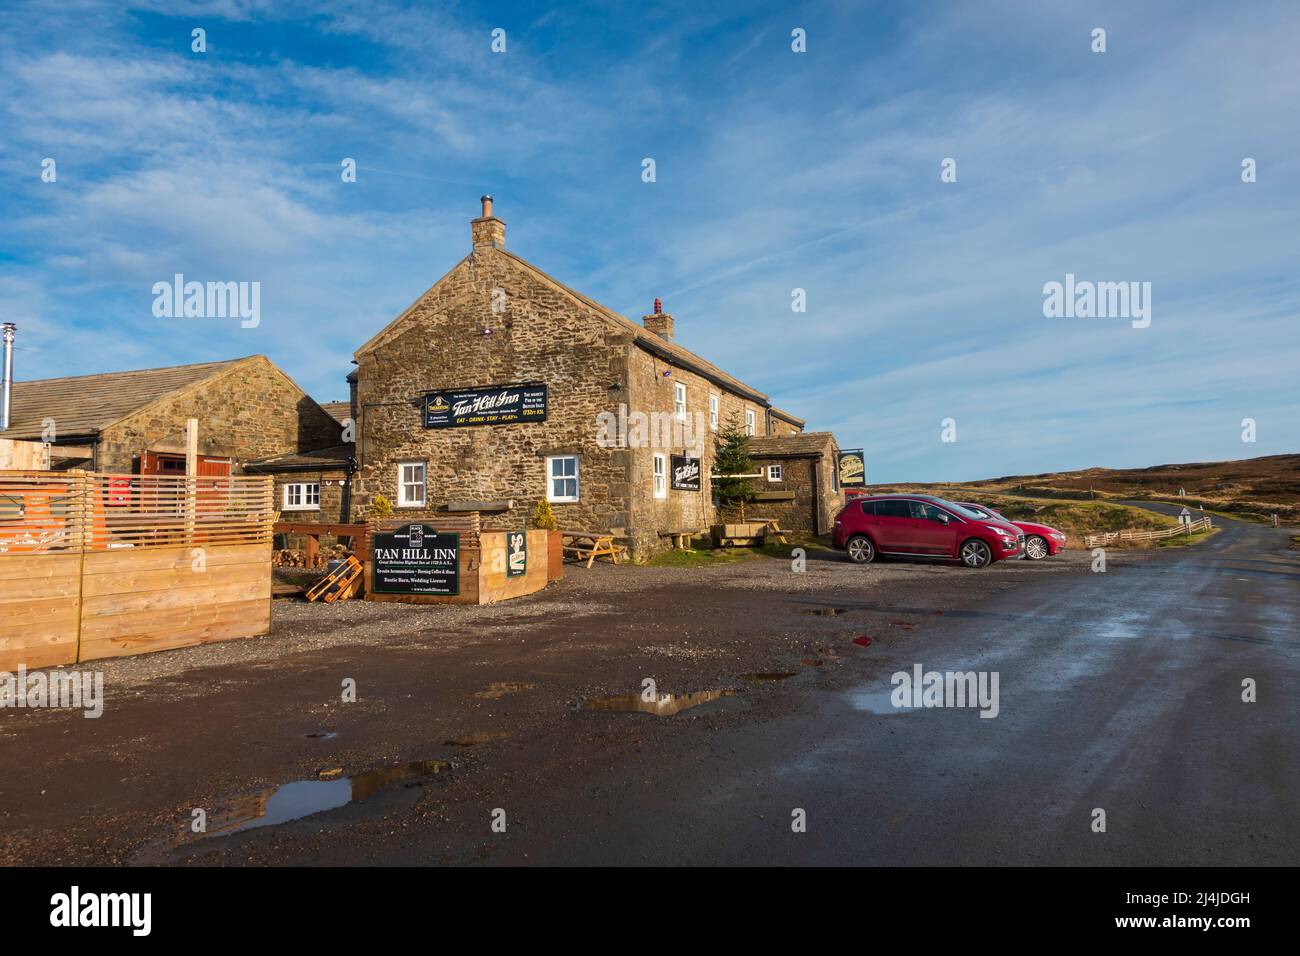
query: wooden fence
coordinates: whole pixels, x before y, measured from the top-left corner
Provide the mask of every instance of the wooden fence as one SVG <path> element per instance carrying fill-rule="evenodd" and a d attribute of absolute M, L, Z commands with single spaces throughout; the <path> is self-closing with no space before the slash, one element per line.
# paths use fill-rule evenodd
<path fill-rule="evenodd" d="M 1104 545 L 1117 540 L 1128 542 L 1157 540 L 1200 531 L 1209 530 L 1212 526 L 1211 518 L 1207 515 L 1188 524 L 1154 530 L 1126 530 L 1115 532 L 1106 532 L 1084 536 L 1084 546 L 1090 548 Z"/>
<path fill-rule="evenodd" d="M 271 477 L 197 478 L 106 474 L 0 471 L 0 670 L 48 666 L 152 651 L 267 633 L 270 623 L 273 486 Z"/>

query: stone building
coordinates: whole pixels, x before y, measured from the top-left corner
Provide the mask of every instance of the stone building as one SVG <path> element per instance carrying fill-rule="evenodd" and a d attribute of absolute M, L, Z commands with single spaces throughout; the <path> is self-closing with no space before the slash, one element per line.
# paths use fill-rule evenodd
<path fill-rule="evenodd" d="M 709 476 L 717 427 L 732 419 L 756 436 L 799 433 L 804 423 L 772 407 L 767 396 L 677 343 L 673 317 L 657 307 L 638 325 L 565 285 L 505 248 L 505 224 L 493 214 L 491 197 L 484 197 L 482 216 L 471 221 L 472 251 L 407 309 L 357 350 L 351 384 L 358 472 L 354 480 L 354 510 L 362 517 L 382 494 L 400 516 L 429 518 L 448 510 L 477 508 L 490 527 L 530 526 L 535 504 L 548 499 L 563 530 L 625 530 L 640 554 L 660 548 L 664 533 L 705 530 L 714 520 Z"/>
<path fill-rule="evenodd" d="M 238 359 L 181 366 L 19 382 L 14 382 L 12 423 L 4 437 L 49 442 L 52 468 L 77 468 L 121 474 L 185 475 L 185 422 L 198 419 L 199 475 L 237 475 L 246 461 L 340 443 L 340 425 L 264 355 Z"/>
<path fill-rule="evenodd" d="M 750 509 L 757 516 L 776 518 L 783 528 L 823 535 L 831 531 L 835 515 L 845 502 L 838 480 L 838 448 L 830 432 L 782 433 L 751 439 L 749 453 L 760 476 L 755 482 L 756 500 Z"/>

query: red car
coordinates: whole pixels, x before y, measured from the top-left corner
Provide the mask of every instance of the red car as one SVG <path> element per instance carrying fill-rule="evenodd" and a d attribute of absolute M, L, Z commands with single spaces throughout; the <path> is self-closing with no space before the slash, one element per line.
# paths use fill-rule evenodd
<path fill-rule="evenodd" d="M 1025 534 L 1024 556 L 1031 560 L 1040 560 L 1049 556 L 1058 554 L 1065 546 L 1066 534 L 1043 524 L 1007 519 L 994 509 L 973 503 L 960 503 L 962 507 L 981 515 L 1013 524 Z"/>
<path fill-rule="evenodd" d="M 957 560 L 969 567 L 982 568 L 998 560 L 1021 557 L 1025 536 L 1011 523 L 977 514 L 955 503 L 927 495 L 873 495 L 854 497 L 835 518 L 832 538 L 834 546 L 845 550 L 852 561 L 865 564 L 873 560 L 877 554 Z"/>

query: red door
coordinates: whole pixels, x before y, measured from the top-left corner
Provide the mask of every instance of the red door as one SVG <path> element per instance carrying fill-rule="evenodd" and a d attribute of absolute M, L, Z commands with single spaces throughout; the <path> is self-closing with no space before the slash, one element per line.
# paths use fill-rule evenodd
<path fill-rule="evenodd" d="M 911 501 L 911 526 L 909 534 L 910 546 L 908 550 L 918 554 L 950 556 L 954 554 L 955 544 L 955 520 L 940 508 L 932 504 L 919 501 Z"/>
<path fill-rule="evenodd" d="M 905 552 L 911 550 L 909 543 L 912 522 L 908 501 L 883 499 L 874 501 L 874 514 L 866 516 L 873 537 L 879 550 L 887 552 Z"/>

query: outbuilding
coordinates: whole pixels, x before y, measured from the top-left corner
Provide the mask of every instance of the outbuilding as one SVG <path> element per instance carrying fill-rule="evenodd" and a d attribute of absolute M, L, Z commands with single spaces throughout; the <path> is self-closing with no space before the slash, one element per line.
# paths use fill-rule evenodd
<path fill-rule="evenodd" d="M 186 467 L 185 428 L 190 418 L 199 420 L 197 475 L 219 477 L 239 474 L 246 461 L 340 444 L 340 425 L 265 356 L 257 355 L 232 360 L 13 383 L 11 424 L 3 438 L 48 443 L 52 469 L 80 468 L 104 473 L 184 476 Z"/>

